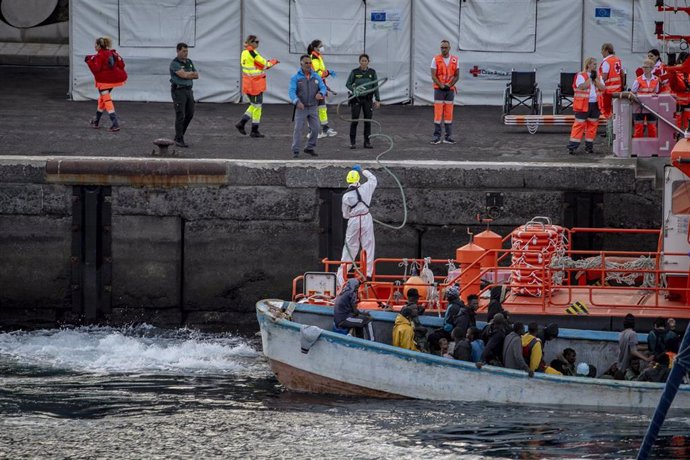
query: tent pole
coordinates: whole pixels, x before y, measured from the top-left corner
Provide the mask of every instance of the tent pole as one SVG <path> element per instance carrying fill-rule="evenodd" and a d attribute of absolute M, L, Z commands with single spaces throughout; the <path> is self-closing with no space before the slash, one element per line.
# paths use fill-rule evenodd
<path fill-rule="evenodd" d="M 582 5 L 581 28 L 581 38 L 580 55 L 579 66 L 580 64 L 581 66 L 584 61 L 584 40 L 585 18 L 585 10 L 586 6 L 585 4 L 586 0 L 582 0 Z"/>
<path fill-rule="evenodd" d="M 413 104 L 414 98 L 414 42 L 415 36 L 414 32 L 415 28 L 414 24 L 415 10 L 416 0 L 411 0 L 410 9 L 410 47 L 409 51 L 410 55 L 410 62 L 409 93 L 409 100 L 410 104 Z"/>
<path fill-rule="evenodd" d="M 244 41 L 243 39 L 246 33 L 244 29 L 245 7 L 245 0 L 240 0 L 240 24 L 239 28 L 240 32 L 240 51 L 244 50 Z M 243 75 L 242 68 L 240 65 L 238 79 L 239 77 L 239 96 L 238 103 L 242 104 L 243 100 L 242 81 Z"/>

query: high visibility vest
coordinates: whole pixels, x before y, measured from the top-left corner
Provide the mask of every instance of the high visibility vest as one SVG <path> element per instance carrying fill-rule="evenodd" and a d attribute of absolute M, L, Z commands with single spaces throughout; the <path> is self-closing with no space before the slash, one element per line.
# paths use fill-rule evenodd
<path fill-rule="evenodd" d="M 573 111 L 578 112 L 588 112 L 589 108 L 589 103 L 590 91 L 592 83 L 589 75 L 585 72 L 580 72 L 575 75 L 572 86 L 574 91 Z M 586 88 L 584 89 L 578 89 L 576 82 L 578 76 L 583 76 L 584 80 L 585 78 Z M 599 93 L 599 90 L 596 91 Z"/>
<path fill-rule="evenodd" d="M 447 84 L 451 82 L 455 75 L 458 69 L 458 60 L 457 56 L 450 55 L 448 64 L 447 66 L 445 62 L 443 57 L 440 53 L 439 55 L 435 56 L 436 70 L 436 76 L 438 80 L 442 83 Z M 438 85 L 434 83 L 434 89 L 439 89 Z M 449 89 L 455 90 L 455 85 Z"/>
<path fill-rule="evenodd" d="M 249 95 L 257 95 L 266 91 L 266 79 L 265 70 L 271 67 L 271 64 L 250 46 L 246 46 L 246 49 L 241 53 L 242 82 L 242 92 Z"/>
<path fill-rule="evenodd" d="M 614 55 L 610 55 L 603 59 L 599 67 L 598 73 L 603 74 L 602 68 L 604 61 L 609 63 L 609 71 L 608 76 L 604 83 L 606 87 L 606 93 L 622 92 L 622 64 L 620 59 Z"/>
<path fill-rule="evenodd" d="M 659 86 L 660 81 L 657 77 L 652 75 L 652 80 L 648 81 L 642 76 L 638 76 L 636 80 L 638 84 L 638 94 L 648 94 L 653 93 L 651 94 L 657 93 L 657 89 Z"/>
<path fill-rule="evenodd" d="M 315 72 L 323 79 L 325 84 L 325 80 L 330 74 L 326 67 L 322 57 L 320 53 L 316 51 L 312 51 L 311 60 L 312 58 L 312 67 Z"/>

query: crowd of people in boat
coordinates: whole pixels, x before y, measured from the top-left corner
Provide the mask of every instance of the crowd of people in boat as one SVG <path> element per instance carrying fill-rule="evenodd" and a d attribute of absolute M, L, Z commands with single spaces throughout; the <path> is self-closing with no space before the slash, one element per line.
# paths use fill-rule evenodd
<path fill-rule="evenodd" d="M 590 377 L 632 381 L 665 382 L 678 352 L 681 338 L 676 331 L 676 321 L 672 318 L 657 318 L 652 329 L 647 335 L 647 351 L 639 344 L 634 315 L 629 314 L 624 318 L 622 331 L 619 336 L 619 354 L 612 357 L 613 364 L 599 376 L 596 366 L 583 362 L 577 363 L 577 351 L 571 348 L 562 349 L 548 364 L 544 358 L 544 350 L 548 343 L 559 336 L 559 328 L 555 322 L 542 327 L 533 321 L 526 325 L 519 321 L 511 322 L 510 313 L 501 305 L 502 287 L 498 286 L 492 289 L 487 312 L 487 325 L 480 330 L 477 326 L 478 295 L 468 295 L 466 304 L 460 297 L 460 288 L 456 285 L 448 288 L 445 295 L 448 302 L 441 328 L 431 330 L 421 324 L 420 318 L 425 312 L 418 290 L 414 288 L 406 289 L 407 300 L 395 319 L 392 335 L 392 345 L 409 350 L 434 354 L 445 358 L 473 362 L 480 368 L 487 364 L 527 372 L 531 377 L 536 372 L 558 375 Z M 339 296 L 335 299 L 334 314 L 334 331 L 346 334 L 351 330 L 363 337 L 374 339 L 370 315 L 356 309 L 359 280 L 349 279 Z"/>

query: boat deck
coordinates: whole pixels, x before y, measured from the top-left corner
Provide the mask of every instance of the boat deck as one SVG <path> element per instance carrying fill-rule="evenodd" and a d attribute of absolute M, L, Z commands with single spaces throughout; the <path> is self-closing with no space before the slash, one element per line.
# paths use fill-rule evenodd
<path fill-rule="evenodd" d="M 654 318 L 659 317 L 690 318 L 690 310 L 684 301 L 669 299 L 665 296 L 656 292 L 643 290 L 635 287 L 619 288 L 614 287 L 598 288 L 590 286 L 571 286 L 554 290 L 548 298 L 515 295 L 509 294 L 503 303 L 503 307 L 513 313 L 528 315 L 571 315 L 565 310 L 576 302 L 585 306 L 591 316 L 623 317 L 630 312 L 637 317 L 645 317 Z M 488 300 L 483 305 L 480 311 L 485 311 Z"/>

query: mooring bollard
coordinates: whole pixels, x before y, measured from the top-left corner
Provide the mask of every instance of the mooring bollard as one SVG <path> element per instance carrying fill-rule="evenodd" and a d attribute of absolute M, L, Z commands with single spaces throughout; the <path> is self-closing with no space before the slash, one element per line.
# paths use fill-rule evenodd
<path fill-rule="evenodd" d="M 158 147 L 158 153 L 155 149 L 151 152 L 153 156 L 166 156 L 170 153 L 168 147 L 174 144 L 174 140 L 163 138 L 157 138 L 152 143 Z M 174 155 L 174 150 L 173 153 Z"/>

